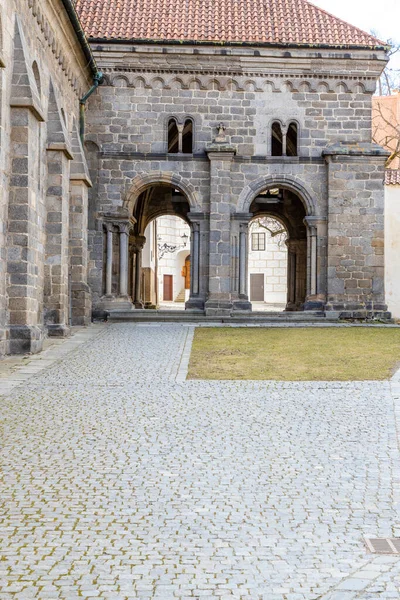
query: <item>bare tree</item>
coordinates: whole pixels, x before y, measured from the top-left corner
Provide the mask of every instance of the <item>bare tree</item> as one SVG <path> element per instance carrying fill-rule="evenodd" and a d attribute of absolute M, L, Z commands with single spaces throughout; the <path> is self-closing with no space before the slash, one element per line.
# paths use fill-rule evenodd
<path fill-rule="evenodd" d="M 377 93 L 381 96 L 387 96 L 392 95 L 393 92 L 400 89 L 400 69 L 395 69 L 387 66 L 384 70 L 378 82 L 377 89 Z M 387 39 L 387 45 L 391 48 L 388 52 L 389 59 L 391 58 L 400 51 L 400 44 L 396 44 L 392 39 Z M 377 35 L 373 32 L 372 33 L 376 36 Z"/>
<path fill-rule="evenodd" d="M 281 249 L 288 237 L 287 230 L 278 220 L 272 217 L 266 216 L 256 219 L 254 222 L 255 225 L 264 229 L 268 231 L 270 235 Z"/>
<path fill-rule="evenodd" d="M 398 106 L 397 97 L 392 99 L 388 98 L 374 98 L 372 112 L 372 137 L 373 141 L 388 150 L 391 153 L 386 162 L 386 168 L 399 168 L 400 154 L 400 126 L 398 114 Z"/>

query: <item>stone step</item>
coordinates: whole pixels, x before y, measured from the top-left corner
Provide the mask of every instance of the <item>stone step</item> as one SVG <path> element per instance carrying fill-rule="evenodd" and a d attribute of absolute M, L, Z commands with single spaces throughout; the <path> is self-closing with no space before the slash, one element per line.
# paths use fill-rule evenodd
<path fill-rule="evenodd" d="M 107 321 L 114 322 L 128 321 L 141 322 L 194 322 L 237 323 L 277 323 L 281 322 L 290 323 L 305 323 L 332 322 L 334 319 L 327 318 L 324 313 L 320 311 L 300 312 L 285 312 L 281 313 L 271 312 L 261 312 L 251 313 L 238 311 L 226 316 L 207 316 L 203 311 L 189 310 L 142 310 L 138 310 L 126 311 L 112 310 Z"/>

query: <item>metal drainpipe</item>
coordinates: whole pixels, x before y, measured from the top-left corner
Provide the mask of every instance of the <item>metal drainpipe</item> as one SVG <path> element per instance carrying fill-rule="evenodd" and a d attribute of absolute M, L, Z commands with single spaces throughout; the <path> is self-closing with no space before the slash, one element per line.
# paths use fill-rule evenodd
<path fill-rule="evenodd" d="M 85 107 L 86 103 L 89 98 L 95 91 L 103 81 L 104 77 L 102 73 L 98 71 L 95 74 L 93 78 L 93 85 L 89 90 L 80 100 L 80 137 L 83 145 L 84 141 L 85 127 Z"/>

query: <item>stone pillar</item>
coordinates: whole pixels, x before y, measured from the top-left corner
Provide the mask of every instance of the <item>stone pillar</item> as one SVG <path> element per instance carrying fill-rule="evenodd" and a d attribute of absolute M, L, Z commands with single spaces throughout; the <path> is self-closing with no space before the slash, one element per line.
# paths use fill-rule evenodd
<path fill-rule="evenodd" d="M 28 108 L 10 107 L 10 146 L 9 151 L 10 179 L 8 213 L 7 254 L 7 286 L 9 325 L 8 338 L 6 351 L 11 354 L 32 353 L 41 351 L 45 331 L 43 321 L 43 270 L 45 238 L 44 227 L 45 209 L 42 196 L 40 172 L 41 162 L 38 150 L 39 131 L 41 124 L 35 113 Z"/>
<path fill-rule="evenodd" d="M 303 239 L 288 239 L 286 243 L 288 250 L 288 299 L 286 309 L 288 311 L 303 310 L 306 294 L 307 257 L 307 240 Z"/>
<path fill-rule="evenodd" d="M 303 219 L 307 227 L 308 244 L 307 253 L 308 257 L 307 266 L 308 270 L 307 279 L 307 295 L 304 310 L 320 310 L 324 309 L 326 298 L 325 282 L 326 278 L 326 217 L 310 216 Z"/>
<path fill-rule="evenodd" d="M 44 292 L 44 320 L 49 336 L 57 336 L 64 337 L 70 335 L 69 318 L 69 288 L 68 284 L 69 272 L 69 250 L 68 246 L 69 238 L 69 163 L 72 157 L 68 150 L 60 150 L 55 146 L 49 145 L 47 149 L 47 159 L 48 175 L 46 195 L 46 214 L 47 218 L 46 229 L 45 263 L 44 268 L 45 281 Z"/>
<path fill-rule="evenodd" d="M 144 305 L 142 297 L 141 283 L 142 261 L 142 251 L 145 244 L 146 240 L 145 236 L 141 235 L 134 235 L 133 238 L 133 250 L 135 254 L 135 275 L 134 279 L 135 283 L 134 296 L 133 305 L 134 303 L 135 308 L 142 309 Z"/>
<path fill-rule="evenodd" d="M 295 244 L 293 244 L 293 240 L 287 239 L 285 243 L 288 249 L 288 258 L 287 281 L 287 302 L 286 311 L 292 311 L 296 310 L 296 253 Z"/>
<path fill-rule="evenodd" d="M 129 238 L 129 233 L 130 225 L 125 223 L 123 224 L 119 224 L 120 248 L 120 287 L 119 292 L 121 297 L 128 298 L 128 260 Z"/>
<path fill-rule="evenodd" d="M 327 299 L 326 310 L 334 311 L 340 318 L 389 318 L 385 301 L 384 278 L 384 171 L 387 152 L 377 145 L 365 143 L 361 144 L 343 144 L 328 147 L 323 153 L 328 166 L 328 224 L 327 257 Z"/>
<path fill-rule="evenodd" d="M 87 210 L 88 196 L 88 186 L 87 181 L 73 178 L 70 182 L 70 233 L 69 238 L 70 260 L 71 294 L 71 325 L 89 325 L 91 322 L 91 293 L 87 282 L 88 270 L 88 231 L 87 226 L 88 214 Z"/>
<path fill-rule="evenodd" d="M 112 223 L 105 223 L 104 225 L 106 232 L 106 276 L 105 295 L 110 298 L 112 297 L 112 278 L 113 256 L 113 231 L 114 227 Z"/>
<path fill-rule="evenodd" d="M 191 246 L 190 250 L 191 264 L 191 269 L 190 296 L 185 305 L 185 309 L 204 310 L 204 306 L 206 295 L 208 262 L 207 261 L 207 247 L 206 216 L 202 213 L 196 213 L 190 212 L 188 215 L 191 227 Z"/>
<path fill-rule="evenodd" d="M 235 153 L 235 149 L 224 144 L 214 144 L 208 148 L 208 157 L 210 161 L 210 229 L 209 252 L 209 276 L 208 297 L 205 305 L 206 315 L 230 315 L 233 306 L 231 294 L 231 246 L 230 242 L 231 234 L 230 227 L 231 201 L 231 166 Z"/>
<path fill-rule="evenodd" d="M 78 130 L 77 124 L 74 120 L 72 130 L 72 152 L 75 159 L 71 162 L 70 183 L 69 237 L 70 277 L 71 303 L 71 325 L 87 325 L 91 324 L 92 306 L 91 292 L 88 282 L 88 190 L 92 186 L 81 141 Z"/>
<path fill-rule="evenodd" d="M 230 239 L 231 251 L 231 266 L 230 270 L 231 288 L 231 294 L 233 306 L 233 310 L 248 311 L 253 309 L 248 297 L 248 228 L 252 213 L 236 213 L 231 216 L 231 235 Z"/>

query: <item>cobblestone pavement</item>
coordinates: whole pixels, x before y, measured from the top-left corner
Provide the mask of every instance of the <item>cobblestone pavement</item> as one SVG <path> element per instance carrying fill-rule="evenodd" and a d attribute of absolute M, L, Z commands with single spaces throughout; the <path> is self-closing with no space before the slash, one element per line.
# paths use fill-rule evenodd
<path fill-rule="evenodd" d="M 178 381 L 178 367 L 189 328 L 181 325 L 105 325 L 104 332 L 14 390 L 8 397 L 1 397 L 0 600 L 104 598 L 109 599 L 151 598 L 168 599 L 343 600 L 400 598 L 400 558 L 370 555 L 364 547 L 363 536 L 400 536 L 398 513 L 400 468 L 393 397 L 389 383 L 306 383 Z"/>

